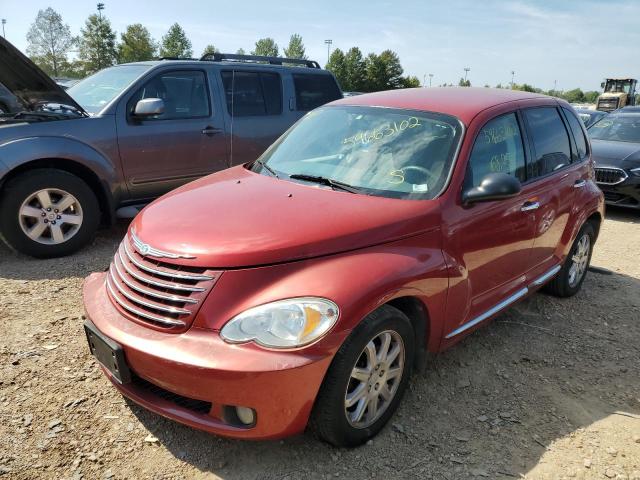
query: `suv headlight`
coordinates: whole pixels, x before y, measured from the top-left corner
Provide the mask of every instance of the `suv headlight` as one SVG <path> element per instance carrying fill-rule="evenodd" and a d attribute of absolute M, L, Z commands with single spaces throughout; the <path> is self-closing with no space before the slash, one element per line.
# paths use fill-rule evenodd
<path fill-rule="evenodd" d="M 336 322 L 339 316 L 338 306 L 333 302 L 327 299 L 315 297 L 302 297 L 276 301 L 249 309 L 231 319 L 225 324 L 220 333 L 221 337 L 226 341 L 232 343 L 243 343 L 254 342 L 262 346 L 270 348 L 290 348 L 299 347 L 311 343 L 327 333 Z"/>
<path fill-rule="evenodd" d="M 636 176 L 640 176 L 640 167 L 629 170 L 631 173 Z"/>

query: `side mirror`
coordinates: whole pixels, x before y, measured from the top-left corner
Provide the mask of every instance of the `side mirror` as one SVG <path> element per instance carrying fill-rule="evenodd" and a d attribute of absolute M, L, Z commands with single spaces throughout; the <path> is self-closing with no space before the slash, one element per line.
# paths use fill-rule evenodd
<path fill-rule="evenodd" d="M 519 194 L 521 190 L 521 185 L 518 179 L 510 175 L 503 173 L 492 173 L 485 176 L 482 180 L 479 186 L 471 188 L 463 193 L 462 199 L 464 204 L 469 204 L 478 202 L 499 200 L 513 197 Z"/>
<path fill-rule="evenodd" d="M 601 82 L 600 86 L 604 89 L 605 85 L 605 82 Z"/>
<path fill-rule="evenodd" d="M 146 117 L 155 116 L 163 114 L 165 110 L 164 101 L 159 98 L 146 98 L 138 101 L 135 107 L 133 114 L 137 117 Z"/>

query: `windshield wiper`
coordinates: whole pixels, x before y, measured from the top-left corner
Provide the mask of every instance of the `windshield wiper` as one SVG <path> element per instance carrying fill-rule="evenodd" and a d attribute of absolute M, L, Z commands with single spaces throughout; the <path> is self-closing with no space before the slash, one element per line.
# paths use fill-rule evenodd
<path fill-rule="evenodd" d="M 260 165 L 262 167 L 266 170 L 273 176 L 276 178 L 279 178 L 279 176 L 276 172 L 275 170 L 274 170 L 270 167 L 263 161 L 259 160 L 257 160 L 254 164 Z"/>
<path fill-rule="evenodd" d="M 291 174 L 288 178 L 312 182 L 332 187 L 332 188 L 341 190 L 352 193 L 359 194 L 365 193 L 363 189 L 329 178 L 319 176 L 304 174 Z"/>

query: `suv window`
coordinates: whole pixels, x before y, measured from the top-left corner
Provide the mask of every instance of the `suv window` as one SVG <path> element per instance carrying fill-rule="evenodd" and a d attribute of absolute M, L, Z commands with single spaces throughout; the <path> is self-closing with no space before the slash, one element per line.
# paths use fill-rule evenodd
<path fill-rule="evenodd" d="M 205 74 L 201 71 L 173 71 L 171 72 L 164 72 L 154 77 L 144 84 L 129 101 L 128 112 L 132 113 L 138 100 L 148 98 L 159 98 L 163 100 L 165 105 L 165 113 L 151 118 L 150 120 L 184 119 L 210 116 L 210 105 Z"/>
<path fill-rule="evenodd" d="M 570 110 L 563 108 L 566 117 L 573 134 L 576 143 L 577 155 L 574 161 L 580 161 L 584 159 L 587 155 L 587 143 L 583 131 L 581 127 L 580 122 L 576 117 Z"/>
<path fill-rule="evenodd" d="M 528 166 L 528 178 L 534 178 L 543 176 L 570 164 L 571 152 L 568 133 L 556 107 L 537 107 L 523 110 L 531 133 L 534 150 L 534 157 Z"/>
<path fill-rule="evenodd" d="M 482 180 L 487 174 L 500 172 L 509 174 L 517 178 L 521 181 L 525 181 L 525 157 L 520 128 L 515 113 L 509 113 L 492 119 L 483 126 L 477 137 L 470 157 L 467 176 L 467 187 L 479 186 Z"/>
<path fill-rule="evenodd" d="M 335 81 L 331 75 L 299 74 L 292 74 L 296 93 L 296 110 L 301 111 L 309 111 L 334 100 L 342 98 L 341 93 Z"/>
<path fill-rule="evenodd" d="M 279 115 L 282 111 L 282 92 L 280 75 L 275 73 L 239 71 L 221 71 L 228 112 L 235 117 L 242 116 Z"/>

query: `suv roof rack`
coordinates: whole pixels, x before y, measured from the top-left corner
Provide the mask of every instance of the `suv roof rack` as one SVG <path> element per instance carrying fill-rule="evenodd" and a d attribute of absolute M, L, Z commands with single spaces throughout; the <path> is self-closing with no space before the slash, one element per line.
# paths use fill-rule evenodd
<path fill-rule="evenodd" d="M 183 57 L 171 56 L 163 56 L 161 57 L 157 57 L 156 60 L 188 60 L 186 61 L 190 60 L 193 61 L 198 59 L 192 58 Z"/>
<path fill-rule="evenodd" d="M 264 56 L 252 55 L 230 54 L 216 52 L 214 53 L 207 53 L 200 58 L 200 61 L 213 61 L 218 62 L 226 60 L 230 60 L 239 62 L 262 63 L 267 63 L 273 65 L 293 64 L 307 66 L 305 67 L 319 69 L 321 68 L 318 62 L 312 60 Z"/>

